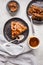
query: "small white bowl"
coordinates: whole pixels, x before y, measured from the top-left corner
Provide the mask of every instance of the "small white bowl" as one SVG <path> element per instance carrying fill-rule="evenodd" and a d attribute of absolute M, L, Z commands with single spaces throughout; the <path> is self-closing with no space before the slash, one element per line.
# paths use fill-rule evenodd
<path fill-rule="evenodd" d="M 35 36 L 32 36 L 28 38 L 28 46 L 32 49 L 36 49 L 40 46 L 40 42 L 39 38 Z M 37 38 L 39 40 L 39 44 L 35 47 L 33 47 L 29 44 L 30 38 L 34 38 L 33 37 Z"/>

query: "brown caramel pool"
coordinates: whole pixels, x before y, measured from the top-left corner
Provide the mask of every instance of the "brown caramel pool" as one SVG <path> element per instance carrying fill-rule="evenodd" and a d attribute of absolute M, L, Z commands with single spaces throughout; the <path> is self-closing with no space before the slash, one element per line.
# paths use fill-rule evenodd
<path fill-rule="evenodd" d="M 30 38 L 29 43 L 31 47 L 37 47 L 39 44 L 39 39 L 35 37 L 31 37 L 33 38 Z"/>
<path fill-rule="evenodd" d="M 16 2 L 12 1 L 8 4 L 8 6 L 11 12 L 14 12 L 18 10 L 18 4 Z"/>

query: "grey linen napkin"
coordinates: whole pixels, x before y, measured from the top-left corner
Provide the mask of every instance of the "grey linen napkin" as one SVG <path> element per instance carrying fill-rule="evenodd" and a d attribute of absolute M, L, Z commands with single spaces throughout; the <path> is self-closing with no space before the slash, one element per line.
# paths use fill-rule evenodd
<path fill-rule="evenodd" d="M 24 53 L 19 54 L 15 55 L 11 55 L 6 52 L 5 50 L 0 47 L 0 65 L 37 65 L 37 62 L 35 56 L 30 53 L 28 53 L 30 52 L 26 50 Z M 4 39 L 4 37 L 1 41 L 0 39 L 0 43 L 3 44 L 5 42 Z M 0 35 L 0 37 L 1 37 L 1 36 Z M 13 53 L 12 52 L 12 54 L 13 54 Z"/>
<path fill-rule="evenodd" d="M 10 57 L 6 56 L 0 55 L 0 65 L 37 65 L 37 62 L 35 56 L 28 52 L 15 56 L 11 56 L 13 57 L 9 56 Z"/>

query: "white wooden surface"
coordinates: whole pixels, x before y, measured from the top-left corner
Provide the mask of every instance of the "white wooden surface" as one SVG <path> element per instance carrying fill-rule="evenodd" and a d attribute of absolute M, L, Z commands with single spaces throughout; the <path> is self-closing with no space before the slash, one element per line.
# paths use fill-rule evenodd
<path fill-rule="evenodd" d="M 43 25 L 34 25 L 35 33 L 35 35 L 39 37 L 40 41 L 40 47 L 36 50 L 33 51 L 33 55 L 34 53 L 35 55 L 38 60 L 38 65 L 43 65 Z M 5 22 L 11 18 L 13 17 L 11 15 L 10 17 L 10 15 L 6 9 L 6 5 L 8 1 L 11 1 L 9 0 L 0 0 L 0 34 L 3 35 L 3 29 Z M 20 5 L 20 10 L 19 11 L 14 17 L 19 17 L 26 21 L 28 24 L 30 29 L 29 32 L 29 36 L 31 36 L 32 35 L 31 26 L 29 21 L 26 15 L 26 8 L 28 4 L 31 0 L 17 0 Z"/>

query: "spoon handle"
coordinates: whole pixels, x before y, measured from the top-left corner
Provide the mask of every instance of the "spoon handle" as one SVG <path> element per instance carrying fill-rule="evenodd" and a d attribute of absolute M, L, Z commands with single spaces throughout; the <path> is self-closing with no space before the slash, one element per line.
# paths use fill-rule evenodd
<path fill-rule="evenodd" d="M 16 42 L 17 41 L 18 44 L 18 41 L 17 40 L 11 40 L 13 41 L 8 42 L 2 45 L 4 45 L 4 46 L 10 43 L 12 43 L 15 44 Z M 13 42 L 14 42 L 14 43 L 13 43 Z"/>
<path fill-rule="evenodd" d="M 30 16 L 31 25 L 32 31 L 33 36 L 35 33 L 34 29 L 32 20 L 32 16 Z"/>
<path fill-rule="evenodd" d="M 31 17 L 31 22 L 32 30 L 33 36 L 35 33 L 33 25 L 32 20 L 32 19 Z"/>

